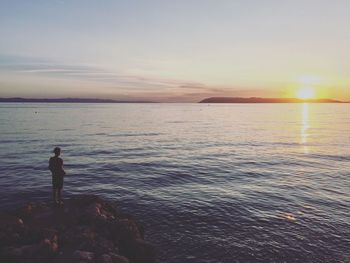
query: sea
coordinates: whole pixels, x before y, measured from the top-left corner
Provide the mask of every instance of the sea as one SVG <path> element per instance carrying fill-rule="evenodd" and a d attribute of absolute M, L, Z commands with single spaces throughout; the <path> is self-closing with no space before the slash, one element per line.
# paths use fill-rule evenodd
<path fill-rule="evenodd" d="M 48 201 L 51 196 L 51 176 L 47 166 L 54 147 L 61 146 L 66 173 L 64 191 L 66 197 L 76 194 L 96 194 L 113 202 L 123 211 L 133 215 L 145 228 L 145 239 L 156 247 L 158 262 L 171 263 L 298 262 L 350 262 L 350 104 L 205 104 L 127 103 L 123 104 L 51 103 L 0 103 L 0 208 L 6 209 L 31 201 Z"/>

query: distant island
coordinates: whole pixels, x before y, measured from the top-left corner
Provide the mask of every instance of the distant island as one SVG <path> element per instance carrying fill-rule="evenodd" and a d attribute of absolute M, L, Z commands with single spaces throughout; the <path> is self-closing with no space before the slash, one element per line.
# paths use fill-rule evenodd
<path fill-rule="evenodd" d="M 252 97 L 248 98 L 234 97 L 210 97 L 212 98 L 207 98 L 200 101 L 199 103 L 347 103 L 342 101 L 331 99 L 310 99 L 306 100 L 294 98 L 266 98 Z"/>
<path fill-rule="evenodd" d="M 0 98 L 0 103 L 3 102 L 7 102 L 28 103 L 153 103 L 155 102 L 149 101 L 126 101 L 107 99 L 87 98 L 25 98 L 15 97 L 13 98 Z"/>

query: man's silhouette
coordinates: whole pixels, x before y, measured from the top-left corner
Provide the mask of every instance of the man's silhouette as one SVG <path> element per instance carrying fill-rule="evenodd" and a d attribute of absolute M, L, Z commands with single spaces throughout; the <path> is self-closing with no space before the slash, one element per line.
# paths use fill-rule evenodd
<path fill-rule="evenodd" d="M 59 158 L 61 151 L 60 147 L 55 147 L 53 151 L 54 155 L 56 156 L 51 157 L 49 161 L 49 168 L 52 173 L 53 196 L 53 198 L 54 204 L 58 205 L 62 205 L 63 204 L 61 196 L 61 191 L 63 187 L 63 179 L 65 174 L 66 174 L 63 168 L 63 159 Z"/>

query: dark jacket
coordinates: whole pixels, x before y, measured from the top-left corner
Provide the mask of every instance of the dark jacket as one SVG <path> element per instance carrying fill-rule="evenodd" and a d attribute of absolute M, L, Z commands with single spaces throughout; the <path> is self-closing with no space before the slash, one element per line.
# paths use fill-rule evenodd
<path fill-rule="evenodd" d="M 65 172 L 63 168 L 63 160 L 61 158 L 54 156 L 55 157 L 51 157 L 49 161 L 49 169 L 52 173 L 53 176 L 64 176 L 65 174 Z"/>

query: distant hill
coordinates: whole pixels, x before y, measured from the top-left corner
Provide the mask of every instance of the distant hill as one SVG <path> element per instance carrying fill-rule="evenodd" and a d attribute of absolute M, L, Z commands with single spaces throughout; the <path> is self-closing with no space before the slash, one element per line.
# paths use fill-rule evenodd
<path fill-rule="evenodd" d="M 336 100 L 330 99 L 315 99 L 305 100 L 294 98 L 265 98 L 253 97 L 249 98 L 231 97 L 210 97 L 212 98 L 207 98 L 199 102 L 200 103 L 306 103 L 304 102 L 311 103 L 344 103 L 344 102 Z"/>
<path fill-rule="evenodd" d="M 152 103 L 152 101 L 123 101 L 108 99 L 87 98 L 52 98 L 54 99 L 45 98 L 41 99 L 37 98 L 22 98 L 17 97 L 13 98 L 0 98 L 0 102 L 5 102 L 36 103 Z"/>

